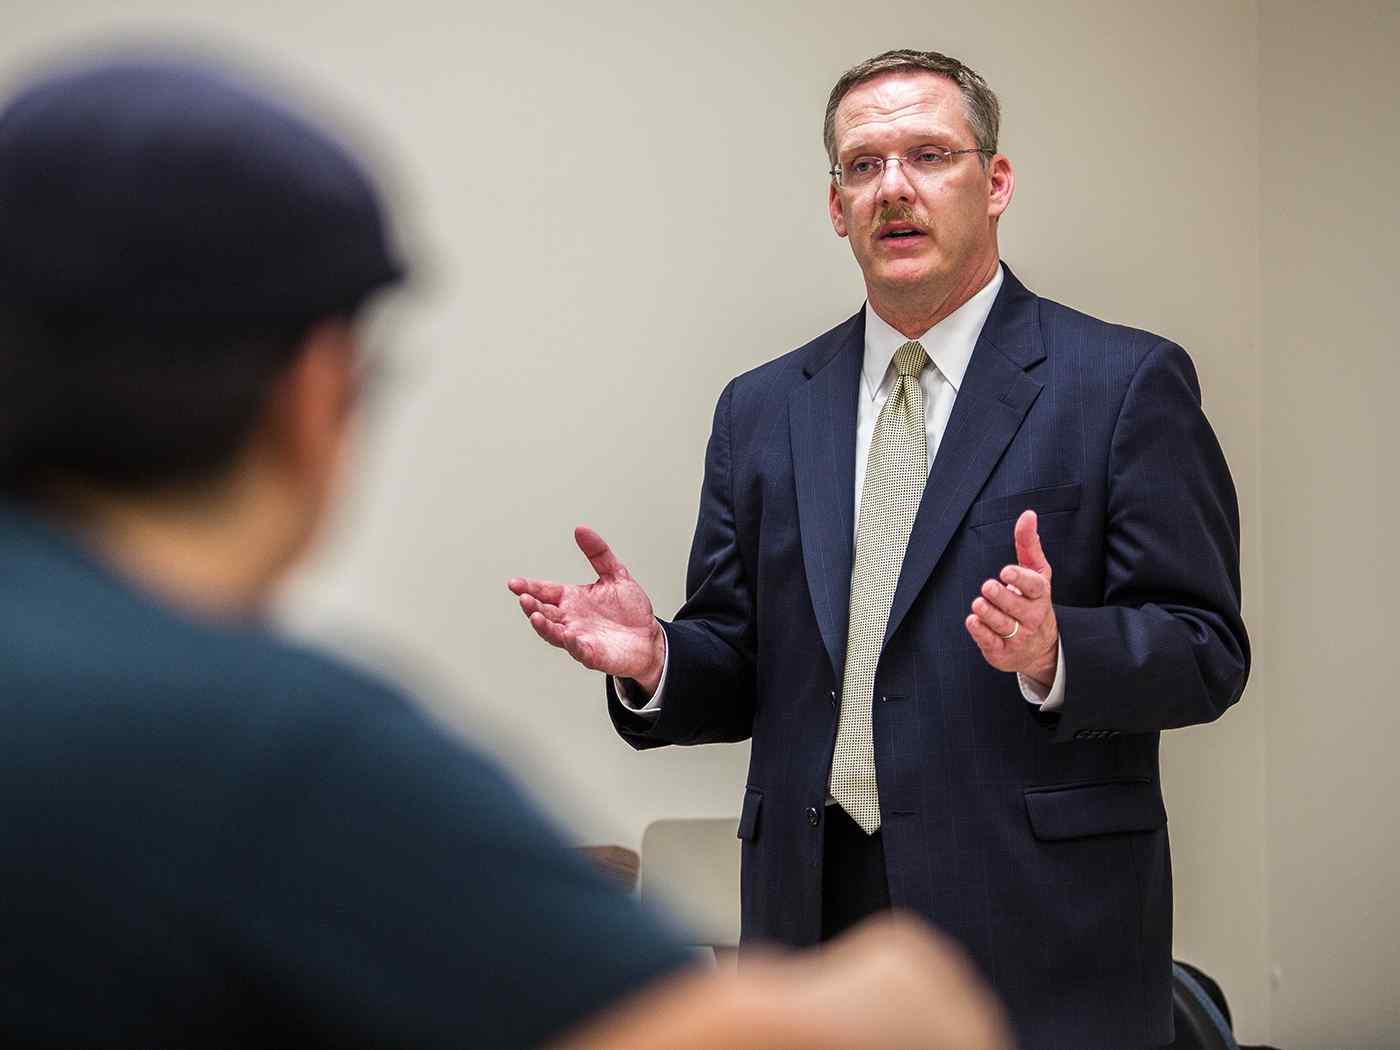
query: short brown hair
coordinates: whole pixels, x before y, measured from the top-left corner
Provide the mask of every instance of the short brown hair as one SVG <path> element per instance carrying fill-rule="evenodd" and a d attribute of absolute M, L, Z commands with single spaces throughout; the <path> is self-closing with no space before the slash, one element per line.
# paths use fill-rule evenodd
<path fill-rule="evenodd" d="M 977 148 L 995 153 L 999 131 L 1000 107 L 997 98 L 980 75 L 960 61 L 937 52 L 898 49 L 888 51 L 860 63 L 845 72 L 832 89 L 825 112 L 823 141 L 830 162 L 836 164 L 834 123 L 837 109 L 842 99 L 855 87 L 884 73 L 904 71 L 925 71 L 947 78 L 958 86 L 963 96 L 967 120 L 975 139 Z"/>

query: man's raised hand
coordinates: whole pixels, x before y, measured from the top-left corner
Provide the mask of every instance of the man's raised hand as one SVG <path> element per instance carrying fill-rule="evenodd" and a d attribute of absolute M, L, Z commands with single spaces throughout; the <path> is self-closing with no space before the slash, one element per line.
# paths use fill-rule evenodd
<path fill-rule="evenodd" d="M 575 529 L 575 541 L 599 576 L 593 584 L 577 585 L 516 577 L 506 582 L 538 636 L 567 652 L 577 661 L 590 669 L 634 680 L 649 697 L 656 691 L 664 665 L 665 639 L 647 595 L 599 534 L 584 525 Z"/>
<path fill-rule="evenodd" d="M 1052 569 L 1043 551 L 1037 529 L 1037 517 L 1034 511 L 1026 510 L 1019 517 L 1013 529 L 1018 565 L 1003 567 L 998 579 L 985 580 L 964 624 L 989 664 L 999 670 L 1022 673 L 1048 688 L 1054 681 L 1058 664 L 1059 641 L 1058 628 L 1051 597 Z"/>

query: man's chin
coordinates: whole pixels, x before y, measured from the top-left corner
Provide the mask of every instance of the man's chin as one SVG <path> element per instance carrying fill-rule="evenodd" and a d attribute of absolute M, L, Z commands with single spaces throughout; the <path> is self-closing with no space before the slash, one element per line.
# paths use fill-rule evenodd
<path fill-rule="evenodd" d="M 866 271 L 867 282 L 876 284 L 892 293 L 924 287 L 937 279 L 937 269 L 931 261 L 919 259 L 879 260 L 875 265 Z"/>

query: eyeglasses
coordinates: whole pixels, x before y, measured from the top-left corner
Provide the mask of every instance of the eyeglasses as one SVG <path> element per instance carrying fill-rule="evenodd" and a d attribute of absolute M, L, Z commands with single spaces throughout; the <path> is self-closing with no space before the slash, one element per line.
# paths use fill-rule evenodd
<path fill-rule="evenodd" d="M 892 161 L 902 164 L 906 172 L 919 177 L 927 178 L 936 176 L 950 167 L 955 157 L 966 154 L 982 154 L 993 156 L 995 151 L 979 148 L 946 150 L 933 146 L 920 146 L 909 150 L 902 155 L 879 156 L 875 155 L 864 155 L 856 157 L 846 165 L 835 165 L 828 172 L 838 185 L 850 188 L 862 187 L 877 181 L 882 175 L 887 164 Z"/>

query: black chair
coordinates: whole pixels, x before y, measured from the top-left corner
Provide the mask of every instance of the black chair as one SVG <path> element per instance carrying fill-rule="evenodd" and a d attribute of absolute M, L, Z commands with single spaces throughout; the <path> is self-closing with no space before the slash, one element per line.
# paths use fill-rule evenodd
<path fill-rule="evenodd" d="M 1173 1008 L 1176 1038 L 1167 1050 L 1277 1050 L 1266 1046 L 1242 1046 L 1234 1039 L 1231 1014 L 1225 995 L 1217 982 L 1198 968 L 1177 960 L 1173 967 Z"/>

